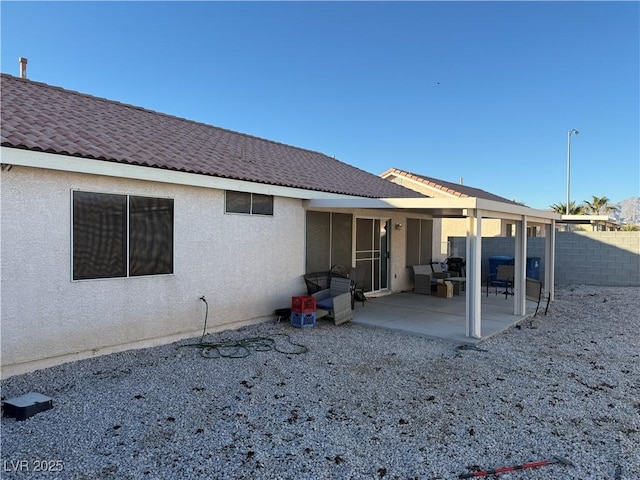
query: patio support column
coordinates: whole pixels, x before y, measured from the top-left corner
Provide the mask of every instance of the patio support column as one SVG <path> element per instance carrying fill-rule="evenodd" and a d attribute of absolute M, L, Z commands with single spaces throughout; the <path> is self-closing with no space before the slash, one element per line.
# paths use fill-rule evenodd
<path fill-rule="evenodd" d="M 547 225 L 547 230 L 545 238 L 545 269 L 544 286 L 545 290 L 550 296 L 552 302 L 554 298 L 555 268 L 555 245 L 556 235 L 555 220 L 552 220 L 551 225 Z"/>
<path fill-rule="evenodd" d="M 466 261 L 467 265 L 466 270 L 467 279 L 466 286 L 466 336 L 481 339 L 481 271 L 482 249 L 482 234 L 481 230 L 482 216 L 477 210 L 472 210 L 467 219 L 467 228 L 466 247 L 467 257 Z"/>
<path fill-rule="evenodd" d="M 514 315 L 523 316 L 526 314 L 526 302 L 525 298 L 526 290 L 525 286 L 526 270 L 527 236 L 526 232 L 527 226 L 527 217 L 523 215 L 522 220 L 516 222 L 515 252 L 514 267 Z"/>

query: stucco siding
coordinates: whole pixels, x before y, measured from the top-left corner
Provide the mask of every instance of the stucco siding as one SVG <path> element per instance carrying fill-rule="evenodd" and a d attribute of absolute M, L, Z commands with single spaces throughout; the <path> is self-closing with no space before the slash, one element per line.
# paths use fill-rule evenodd
<path fill-rule="evenodd" d="M 274 217 L 224 214 L 224 192 L 219 190 L 60 172 L 16 166 L 2 173 L 1 264 L 1 291 L 2 373 L 28 367 L 20 364 L 46 359 L 52 364 L 59 358 L 71 355 L 88 356 L 116 348 L 191 336 L 202 331 L 205 304 L 198 299 L 204 294 L 209 304 L 208 327 L 216 330 L 264 320 L 272 315 L 275 309 L 288 306 L 291 295 L 303 291 L 304 213 L 300 200 L 274 197 Z M 78 281 L 71 281 L 71 193 L 73 189 L 88 191 L 174 198 L 174 274 L 155 276 Z"/>
<path fill-rule="evenodd" d="M 441 221 L 442 225 L 441 242 L 446 245 L 449 237 L 457 237 L 466 236 L 467 232 L 468 222 L 467 218 L 443 218 Z M 503 235 L 502 226 L 502 220 L 498 219 L 487 218 L 482 220 L 482 237 L 497 237 Z M 448 251 L 443 252 L 445 258 L 446 258 Z"/>

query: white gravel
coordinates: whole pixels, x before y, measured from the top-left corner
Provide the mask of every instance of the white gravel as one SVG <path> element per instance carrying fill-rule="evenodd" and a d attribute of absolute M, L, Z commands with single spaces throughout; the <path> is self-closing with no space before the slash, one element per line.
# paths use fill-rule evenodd
<path fill-rule="evenodd" d="M 2 417 L 2 479 L 128 479 L 457 479 L 459 474 L 561 457 L 571 460 L 575 466 L 556 464 L 501 474 L 502 479 L 640 479 L 640 289 L 578 286 L 558 289 L 548 315 L 525 322 L 479 345 L 484 351 L 458 349 L 455 344 L 351 324 L 336 326 L 322 319 L 314 328 L 297 329 L 287 324 L 267 324 L 206 336 L 206 342 L 266 336 L 275 339 L 278 349 L 296 350 L 280 333 L 309 348 L 307 353 L 254 352 L 244 359 L 204 358 L 197 347 L 178 347 L 197 340 L 85 360 L 2 380 L 3 400 L 35 391 L 53 398 L 54 408 L 23 421 Z M 36 467 L 62 471 L 34 472 Z"/>

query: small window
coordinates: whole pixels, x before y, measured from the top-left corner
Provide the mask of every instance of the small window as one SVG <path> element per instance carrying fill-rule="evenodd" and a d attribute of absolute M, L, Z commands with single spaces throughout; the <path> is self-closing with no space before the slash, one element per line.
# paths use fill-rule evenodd
<path fill-rule="evenodd" d="M 173 273 L 173 199 L 167 199 L 85 192 L 73 191 L 73 240 L 72 244 L 73 272 L 73 280 L 165 274 Z"/>
<path fill-rule="evenodd" d="M 228 213 L 240 213 L 258 215 L 264 215 L 273 216 L 273 196 L 253 193 L 232 191 L 226 191 L 225 210 Z"/>
<path fill-rule="evenodd" d="M 226 191 L 226 213 L 240 213 L 251 214 L 251 194 L 246 192 Z"/>
<path fill-rule="evenodd" d="M 515 225 L 511 223 L 507 223 L 506 226 L 506 237 L 514 237 L 515 235 Z"/>

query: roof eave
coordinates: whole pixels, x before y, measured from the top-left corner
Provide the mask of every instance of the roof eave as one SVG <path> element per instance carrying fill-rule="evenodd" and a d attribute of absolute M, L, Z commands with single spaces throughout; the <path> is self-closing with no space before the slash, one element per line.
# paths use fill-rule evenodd
<path fill-rule="evenodd" d="M 351 198 L 352 195 L 276 185 L 202 174 L 107 161 L 100 159 L 92 159 L 81 157 L 4 146 L 0 148 L 2 163 L 12 165 L 94 175 L 100 175 L 112 177 L 218 189 L 242 191 L 300 199 L 325 198 Z"/>

